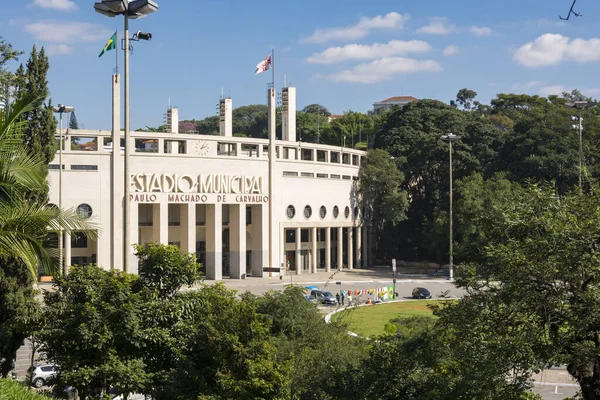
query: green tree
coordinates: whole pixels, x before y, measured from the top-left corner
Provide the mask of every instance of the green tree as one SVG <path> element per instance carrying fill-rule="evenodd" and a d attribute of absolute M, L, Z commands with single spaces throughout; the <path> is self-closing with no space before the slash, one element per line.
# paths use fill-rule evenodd
<path fill-rule="evenodd" d="M 600 215 L 597 211 L 600 192 L 595 184 L 587 194 L 575 191 L 559 197 L 555 189 L 547 185 L 532 185 L 520 190 L 504 191 L 477 212 L 478 229 L 482 231 L 479 247 L 482 254 L 479 262 L 461 265 L 457 270 L 457 284 L 470 293 L 471 301 L 457 303 L 440 314 L 444 324 L 456 330 L 459 337 L 465 340 L 476 336 L 496 351 L 486 359 L 503 359 L 496 371 L 531 371 L 550 365 L 566 365 L 569 372 L 580 384 L 582 394 L 584 399 L 597 399 L 600 391 L 600 339 L 597 333 L 600 328 L 600 281 L 599 260 Z"/>
<path fill-rule="evenodd" d="M 19 263 L 12 260 L 6 260 L 1 264 L 0 273 L 0 309 L 0 377 L 6 377 L 13 368 L 16 357 L 16 352 L 23 343 L 24 339 L 28 337 L 29 329 L 29 322 L 39 314 L 39 303 L 35 298 L 37 292 L 34 288 L 34 281 L 28 270 Z"/>
<path fill-rule="evenodd" d="M 493 355 L 493 348 L 487 348 L 484 343 L 471 336 L 465 337 L 458 336 L 452 329 L 437 323 L 432 317 L 413 317 L 397 319 L 393 321 L 397 327 L 397 334 L 384 336 L 373 342 L 368 358 L 362 363 L 356 374 L 360 379 L 353 386 L 355 394 L 346 398 L 363 399 L 377 398 L 386 400 L 399 399 L 481 399 L 485 400 L 502 399 L 520 400 L 527 398 L 539 398 L 527 392 L 532 383 L 522 377 L 522 371 L 498 371 L 498 359 L 489 359 Z"/>
<path fill-rule="evenodd" d="M 8 99 L 7 93 L 10 87 L 14 82 L 14 75 L 7 68 L 7 63 L 12 60 L 17 60 L 19 55 L 23 53 L 22 52 L 15 50 L 10 43 L 8 43 L 0 36 L 0 103 L 5 103 Z"/>
<path fill-rule="evenodd" d="M 46 189 L 47 184 L 44 173 L 47 166 L 38 154 L 33 153 L 23 145 L 22 137 L 18 134 L 21 125 L 25 125 L 26 121 L 19 122 L 21 115 L 33 106 L 33 102 L 25 99 L 8 106 L 0 112 L 0 305 L 0 373 L 3 377 L 12 369 L 17 350 L 22 344 L 28 332 L 28 323 L 35 318 L 37 304 L 32 286 L 38 275 L 38 268 L 53 274 L 60 273 L 57 263 L 56 252 L 48 248 L 48 230 L 87 230 L 93 227 L 79 219 L 73 211 L 63 211 L 53 207 L 48 207 L 41 201 L 32 201 L 29 196 L 31 192 L 40 192 Z"/>
<path fill-rule="evenodd" d="M 164 353 L 170 358 L 160 361 L 163 365 L 162 381 L 156 384 L 152 396 L 157 399 L 185 399 L 196 398 L 206 400 L 231 398 L 250 399 L 284 399 L 288 388 L 287 365 L 278 362 L 276 355 L 276 348 L 269 335 L 269 326 L 265 317 L 257 312 L 257 301 L 251 296 L 243 296 L 241 300 L 236 297 L 236 293 L 227 289 L 221 284 L 201 286 L 198 290 L 178 293 L 172 298 L 173 303 L 168 314 L 168 309 L 158 310 L 158 316 L 164 319 L 163 327 L 168 330 L 168 334 L 163 337 L 168 340 L 162 342 L 169 350 Z"/>
<path fill-rule="evenodd" d="M 448 144 L 441 139 L 442 134 L 453 132 L 460 135 L 461 139 L 453 144 L 453 170 L 455 179 L 459 179 L 473 172 L 480 172 L 487 176 L 496 170 L 498 154 L 502 148 L 505 134 L 490 121 L 482 117 L 479 112 L 467 112 L 434 100 L 413 101 L 402 108 L 394 108 L 385 115 L 384 120 L 376 121 L 378 126 L 374 146 L 386 150 L 392 155 L 403 174 L 403 179 L 399 187 L 408 194 L 410 206 L 407 212 L 407 219 L 391 231 L 386 230 L 385 236 L 389 239 L 391 248 L 386 245 L 387 251 L 409 259 L 426 259 L 439 262 L 445 260 L 448 247 L 447 240 L 438 234 L 441 230 L 440 225 L 447 224 L 447 218 L 442 210 L 448 210 L 449 172 Z"/>
<path fill-rule="evenodd" d="M 471 110 L 473 106 L 479 105 L 477 104 L 479 103 L 473 100 L 477 97 L 477 92 L 469 89 L 463 88 L 458 91 L 456 98 L 456 103 L 462 107 L 466 110 Z"/>
<path fill-rule="evenodd" d="M 151 376 L 146 372 L 145 364 L 139 354 L 146 339 L 141 323 L 141 298 L 133 292 L 132 287 L 136 277 L 117 271 L 107 271 L 93 265 L 82 267 L 74 266 L 68 276 L 56 278 L 56 290 L 44 293 L 44 311 L 46 326 L 40 336 L 49 359 L 58 363 L 61 367 L 56 381 L 62 385 L 69 385 L 77 388 L 82 399 L 98 398 L 102 393 L 106 393 L 111 386 L 123 393 L 136 392 L 143 392 Z"/>
<path fill-rule="evenodd" d="M 336 323 L 326 324 L 314 304 L 305 300 L 301 287 L 288 285 L 283 291 L 271 291 L 258 298 L 258 312 L 266 316 L 270 324 L 270 335 L 276 344 L 278 363 L 288 367 L 289 371 L 289 386 L 286 398 L 311 400 L 316 398 L 326 400 L 346 398 L 356 378 L 352 373 L 355 367 L 361 363 L 366 354 L 364 340 L 348 336 L 346 327 Z"/>
<path fill-rule="evenodd" d="M 79 125 L 74 111 L 70 113 L 69 122 L 69 129 L 79 129 Z"/>
<path fill-rule="evenodd" d="M 24 114 L 23 118 L 28 121 L 28 126 L 24 127 L 22 134 L 23 140 L 26 146 L 34 152 L 41 155 L 46 164 L 50 163 L 54 157 L 57 148 L 57 144 L 55 139 L 56 129 L 56 121 L 53 115 L 51 101 L 44 103 L 45 98 L 48 94 L 48 87 L 47 74 L 49 67 L 49 62 L 43 47 L 38 53 L 35 44 L 26 65 L 26 69 L 19 68 L 17 80 L 16 95 L 17 100 L 27 97 L 34 98 L 35 100 L 33 107 Z"/>
<path fill-rule="evenodd" d="M 319 104 L 309 104 L 303 108 L 301 112 L 307 114 L 314 114 L 319 115 L 323 117 L 329 117 L 331 114 L 326 107 L 323 106 Z"/>
<path fill-rule="evenodd" d="M 394 226 L 406 218 L 406 212 L 408 208 L 408 200 L 406 192 L 400 190 L 400 185 L 404 179 L 403 175 L 398 169 L 395 162 L 387 151 L 379 149 L 368 150 L 359 172 L 359 192 L 362 198 L 364 217 L 371 243 L 375 243 L 375 249 L 380 240 L 380 233 L 387 224 Z M 372 259 L 370 254 L 368 259 Z"/>
<path fill-rule="evenodd" d="M 268 120 L 267 116 L 268 108 L 264 105 L 248 105 L 235 108 L 232 112 L 232 122 L 233 132 L 237 134 L 242 134 L 248 137 L 261 138 L 267 138 Z"/>
<path fill-rule="evenodd" d="M 0 393 L 3 399 L 33 400 L 47 400 L 51 398 L 39 393 L 37 393 L 29 390 L 20 382 L 3 379 L 0 378 Z"/>
<path fill-rule="evenodd" d="M 196 125 L 198 133 L 208 135 L 219 135 L 219 127 L 220 125 L 219 116 L 211 116 L 204 119 L 205 120 L 197 121 Z"/>
<path fill-rule="evenodd" d="M 196 255 L 182 251 L 179 247 L 172 245 L 167 246 L 155 243 L 148 243 L 144 245 L 135 245 L 136 252 L 139 262 L 139 284 L 148 289 L 152 290 L 158 298 L 163 300 L 171 297 L 184 286 L 190 286 L 201 280 L 201 274 L 200 265 L 196 261 Z"/>
<path fill-rule="evenodd" d="M 346 144 L 351 146 L 354 142 L 354 147 L 360 147 L 366 150 L 366 142 L 368 137 L 373 134 L 374 120 L 365 114 L 357 112 L 350 111 L 341 118 L 337 118 L 331 122 L 331 130 L 330 130 L 332 138 L 326 141 L 331 144 L 336 144 L 340 142 L 340 138 L 345 138 Z"/>

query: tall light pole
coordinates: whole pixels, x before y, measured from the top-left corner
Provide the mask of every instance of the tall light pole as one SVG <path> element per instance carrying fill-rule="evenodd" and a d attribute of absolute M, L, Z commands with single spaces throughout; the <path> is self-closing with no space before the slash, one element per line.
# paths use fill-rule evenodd
<path fill-rule="evenodd" d="M 129 195 L 130 183 L 129 163 L 130 147 L 130 121 L 129 108 L 130 104 L 129 91 L 129 19 L 138 19 L 144 17 L 158 9 L 158 5 L 152 0 L 103 0 L 94 4 L 95 11 L 101 14 L 112 18 L 120 15 L 124 15 L 124 37 L 123 41 L 124 59 L 124 122 L 125 126 L 124 135 L 125 146 L 124 147 L 124 178 L 123 239 L 123 270 L 129 273 L 129 259 L 130 231 L 129 227 L 130 201 Z M 149 40 L 151 35 L 138 32 L 134 40 L 142 39 Z M 113 142 L 113 153 L 118 148 Z"/>
<path fill-rule="evenodd" d="M 578 183 L 580 191 L 582 190 L 582 172 L 583 168 L 582 141 L 582 133 L 583 129 L 582 122 L 583 122 L 582 113 L 583 110 L 596 106 L 596 102 L 580 101 L 574 101 L 565 103 L 566 107 L 574 108 L 579 110 L 579 116 L 571 116 L 571 121 L 579 123 L 572 125 L 572 128 L 577 129 L 579 134 L 578 141 L 578 150 L 579 166 Z"/>
<path fill-rule="evenodd" d="M 453 174 L 452 155 L 452 143 L 460 138 L 459 136 L 452 133 L 445 134 L 441 138 L 446 141 L 448 141 L 449 147 L 449 178 L 450 182 L 449 195 L 449 280 L 453 282 L 453 179 L 452 172 Z"/>
<path fill-rule="evenodd" d="M 58 206 L 59 210 L 62 210 L 62 175 L 63 165 L 62 161 L 63 139 L 62 128 L 63 114 L 73 112 L 74 108 L 70 106 L 66 106 L 62 104 L 58 104 L 57 106 L 53 106 L 53 112 L 59 113 L 60 117 L 59 128 L 59 169 L 58 176 L 59 174 L 58 183 L 59 186 L 58 191 Z M 58 241 L 59 255 L 58 262 L 64 276 L 66 273 L 66 266 L 63 260 L 63 235 L 62 226 L 59 226 Z"/>

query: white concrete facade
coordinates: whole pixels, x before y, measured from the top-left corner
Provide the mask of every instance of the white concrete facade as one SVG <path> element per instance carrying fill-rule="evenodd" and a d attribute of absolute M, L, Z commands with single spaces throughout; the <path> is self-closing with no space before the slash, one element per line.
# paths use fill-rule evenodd
<path fill-rule="evenodd" d="M 170 243 L 195 254 L 204 267 L 207 279 L 221 279 L 225 276 L 237 279 L 247 276 L 272 276 L 289 271 L 297 274 L 344 268 L 366 267 L 366 236 L 361 228 L 357 189 L 359 168 L 364 152 L 340 147 L 276 140 L 272 150 L 273 162 L 269 163 L 269 140 L 205 135 L 132 132 L 129 145 L 131 181 L 130 237 L 132 244 L 149 242 Z M 132 273 L 138 272 L 132 245 L 124 246 L 122 217 L 123 191 L 123 149 L 114 153 L 112 131 L 70 130 L 63 150 L 62 197 L 63 207 L 76 209 L 99 228 L 98 241 L 84 240 L 85 235 L 75 232 L 65 242 L 65 261 L 66 265 L 96 263 L 105 268 L 123 269 L 123 250 L 127 248 Z M 50 203 L 58 203 L 58 156 L 50 165 Z"/>

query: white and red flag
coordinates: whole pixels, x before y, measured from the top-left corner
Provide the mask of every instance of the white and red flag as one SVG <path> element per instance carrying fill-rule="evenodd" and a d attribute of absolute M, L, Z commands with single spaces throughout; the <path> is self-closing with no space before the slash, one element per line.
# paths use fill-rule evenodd
<path fill-rule="evenodd" d="M 271 67 L 272 60 L 271 59 L 271 55 L 269 55 L 263 60 L 257 64 L 256 68 L 255 75 L 261 73 L 270 69 Z"/>

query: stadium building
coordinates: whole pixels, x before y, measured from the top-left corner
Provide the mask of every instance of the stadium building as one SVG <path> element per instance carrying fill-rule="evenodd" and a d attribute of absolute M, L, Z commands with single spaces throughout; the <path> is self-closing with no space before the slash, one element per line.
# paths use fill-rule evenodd
<path fill-rule="evenodd" d="M 296 139 L 296 95 L 294 87 L 282 88 L 282 140 L 233 137 L 232 128 L 232 102 L 230 98 L 220 99 L 220 136 L 178 133 L 177 108 L 168 108 L 166 133 L 131 132 L 129 146 L 130 187 L 129 246 L 124 246 L 123 210 L 124 198 L 124 137 L 120 127 L 120 100 L 118 79 L 113 78 L 113 127 L 112 131 L 70 130 L 63 137 L 63 150 L 58 152 L 50 167 L 50 202 L 58 205 L 59 191 L 62 191 L 62 208 L 72 208 L 98 228 L 98 240 L 93 240 L 81 232 L 68 232 L 65 237 L 63 251 L 65 265 L 96 263 L 105 268 L 123 269 L 125 247 L 131 272 L 137 272 L 137 262 L 131 244 L 153 242 L 172 244 L 195 254 L 202 264 L 207 279 L 259 277 L 289 273 L 296 274 L 343 268 L 351 269 L 366 265 L 366 229 L 362 229 L 361 215 L 357 194 L 358 173 L 364 152 L 342 147 L 303 143 Z M 269 89 L 269 135 L 275 135 L 275 92 Z"/>

